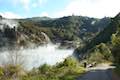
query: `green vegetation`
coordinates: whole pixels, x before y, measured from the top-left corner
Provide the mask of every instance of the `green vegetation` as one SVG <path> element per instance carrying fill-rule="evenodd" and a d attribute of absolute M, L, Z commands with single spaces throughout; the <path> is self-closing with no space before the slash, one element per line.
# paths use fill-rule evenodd
<path fill-rule="evenodd" d="M 59 63 L 54 66 L 52 66 L 45 64 L 41 66 L 38 68 L 34 68 L 29 72 L 24 71 L 20 66 L 17 66 L 9 65 L 3 68 L 1 66 L 0 71 L 0 80 L 11 80 L 15 79 L 24 80 L 75 80 L 75 78 L 81 75 L 85 72 L 85 69 L 84 68 L 80 66 L 79 62 L 74 58 L 72 57 L 70 57 L 66 59 L 65 58 L 64 62 Z"/>
<path fill-rule="evenodd" d="M 54 66 L 50 66 L 46 64 L 45 64 L 38 68 L 38 70 L 36 69 L 32 69 L 34 70 L 30 72 L 27 77 L 23 77 L 23 80 L 75 80 L 76 77 L 85 72 L 84 68 L 80 67 L 79 63 L 74 59 L 72 58 L 68 58 L 62 63 L 60 63 Z"/>
<path fill-rule="evenodd" d="M 112 39 L 112 46 L 113 44 L 112 52 L 115 59 L 114 58 L 114 62 L 116 66 L 115 72 L 119 75 L 120 75 L 120 33 L 119 35 L 120 29 L 119 32 L 115 34 L 113 34 Z M 120 26 L 120 25 L 119 24 L 119 26 Z"/>
<path fill-rule="evenodd" d="M 75 45 L 84 45 L 88 42 L 93 38 L 109 24 L 111 20 L 109 20 L 111 19 L 106 17 L 102 19 L 92 18 L 81 16 L 77 16 L 71 15 L 73 16 L 68 16 L 60 18 L 56 18 L 54 19 L 46 17 L 37 17 L 22 19 L 16 19 L 14 20 L 19 22 L 19 23 L 17 27 L 16 26 L 13 28 L 9 28 L 9 26 L 7 25 L 2 25 L 6 28 L 4 30 L 0 30 L 0 35 L 1 33 L 0 40 L 0 45 L 1 47 L 6 46 L 9 44 L 12 45 L 17 43 L 18 45 L 23 46 L 29 46 L 26 44 L 33 43 L 37 44 L 37 46 L 42 44 L 47 43 L 45 36 L 42 35 L 41 32 L 44 32 L 50 39 L 53 43 L 63 43 L 64 45 L 64 42 L 69 43 L 70 40 L 72 42 L 70 48 L 71 46 L 75 48 L 78 47 Z M 2 39 L 7 38 L 8 41 Z M 76 44 L 77 42 L 81 44 Z"/>
<path fill-rule="evenodd" d="M 116 71 L 119 75 L 120 73 L 120 12 L 118 15 L 111 19 L 111 23 L 102 31 L 92 40 L 81 49 L 81 48 L 76 49 L 76 52 L 81 53 L 84 57 L 85 60 L 86 58 L 88 62 L 92 62 L 94 61 L 101 62 L 103 60 L 112 61 L 116 66 L 115 72 Z"/>
<path fill-rule="evenodd" d="M 0 80 L 12 80 L 16 78 L 21 78 L 22 76 L 26 76 L 27 75 L 24 70 L 19 66 L 21 65 L 7 65 L 5 66 L 0 68 Z"/>
<path fill-rule="evenodd" d="M 55 42 L 71 41 L 75 41 L 84 42 L 81 44 L 83 44 L 89 41 L 90 40 L 97 35 L 99 30 L 100 31 L 104 29 L 110 22 L 110 18 L 105 18 L 101 19 L 85 17 L 80 16 L 76 16 L 72 15 L 74 16 L 70 16 L 59 18 L 53 19 L 44 17 L 42 18 L 37 17 L 24 19 L 18 20 L 20 23 L 20 25 L 18 31 L 28 36 L 30 38 L 27 40 L 31 41 L 32 39 L 32 41 L 37 43 L 40 42 L 44 41 L 44 36 L 43 36 L 39 33 L 44 32 L 50 37 L 51 41 L 57 43 Z M 34 34 L 35 37 L 31 36 Z M 92 22 L 95 22 L 93 25 Z"/>
<path fill-rule="evenodd" d="M 40 33 L 43 32 L 47 34 L 51 40 L 51 41 L 56 43 L 57 42 L 72 41 L 81 42 L 80 47 L 75 50 L 76 53 L 80 55 L 81 53 L 81 58 L 86 60 L 88 64 L 89 63 L 94 63 L 92 62 L 100 63 L 106 61 L 113 61 L 113 63 L 118 67 L 115 69 L 119 74 L 120 72 L 120 24 L 120 14 L 119 14 L 114 18 L 107 18 L 99 19 L 86 17 L 78 16 L 71 16 L 54 19 L 48 18 L 38 18 L 40 17 L 26 19 L 18 20 L 19 21 L 19 25 L 16 31 L 15 27 L 14 29 L 13 29 L 6 27 L 3 32 L 0 33 L 4 35 L 3 37 L 10 39 L 10 44 L 12 41 L 11 39 L 16 40 L 20 45 L 24 46 L 28 44 L 30 42 L 35 43 L 38 45 L 45 41 L 45 36 L 44 36 Z M 17 65 L 13 66 L 14 65 L 9 65 L 5 67 L 0 67 L 0 79 L 3 80 L 11 80 L 14 78 L 20 78 L 20 80 L 74 80 L 76 77 L 85 72 L 84 68 L 82 67 L 81 67 L 80 63 L 75 60 L 75 59 L 70 57 L 70 58 L 65 59 L 65 61 L 61 63 L 55 64 L 57 65 L 52 66 L 45 64 L 39 67 L 40 68 L 35 68 L 29 72 L 27 72 Z M 83 46 L 82 48 L 81 46 L 82 44 Z M 91 23 L 94 22 L 94 24 Z"/>
<path fill-rule="evenodd" d="M 113 59 L 110 47 L 107 47 L 109 46 L 103 43 L 100 44 L 96 46 L 92 49 L 89 51 L 88 50 L 87 57 L 86 58 L 88 63 L 96 62 L 97 63 L 101 63 L 107 61 L 113 61 Z"/>

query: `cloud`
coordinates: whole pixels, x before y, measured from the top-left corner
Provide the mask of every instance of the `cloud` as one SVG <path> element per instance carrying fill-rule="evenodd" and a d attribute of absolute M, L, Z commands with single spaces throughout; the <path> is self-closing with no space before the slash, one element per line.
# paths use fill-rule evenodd
<path fill-rule="evenodd" d="M 32 4 L 32 6 L 33 8 L 40 7 L 46 3 L 48 1 L 46 0 L 38 0 Z"/>
<path fill-rule="evenodd" d="M 20 19 L 18 18 L 23 18 L 23 17 L 12 12 L 0 12 L 0 16 L 1 15 L 6 18 L 12 19 L 15 18 Z"/>
<path fill-rule="evenodd" d="M 48 17 L 49 16 L 47 12 L 43 12 L 39 15 L 42 17 L 46 17 L 44 16 Z"/>
<path fill-rule="evenodd" d="M 87 16 L 92 17 L 96 17 L 101 18 L 105 16 L 112 16 L 112 17 L 116 15 L 120 10 L 120 4 L 119 6 L 120 0 L 71 0 L 71 1 L 62 11 L 56 12 L 54 13 L 53 17 L 60 17 L 74 14 L 77 15 Z"/>

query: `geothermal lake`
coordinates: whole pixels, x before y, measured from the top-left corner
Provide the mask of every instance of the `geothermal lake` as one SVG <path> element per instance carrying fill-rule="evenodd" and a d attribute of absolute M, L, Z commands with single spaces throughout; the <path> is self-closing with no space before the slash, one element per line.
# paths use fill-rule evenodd
<path fill-rule="evenodd" d="M 25 49 L 21 49 L 17 55 L 12 52 L 8 51 L 4 51 L 0 53 L 0 64 L 2 65 L 12 63 L 15 61 L 19 63 L 21 62 L 19 61 L 23 61 L 22 64 L 23 65 L 25 69 L 29 70 L 35 67 L 35 68 L 38 67 L 43 64 L 55 65 L 55 64 L 63 61 L 64 59 L 73 54 L 73 50 L 75 49 L 59 49 L 57 45 L 49 44 L 48 45 L 36 47 L 36 48 Z M 12 53 L 12 57 L 11 55 Z"/>

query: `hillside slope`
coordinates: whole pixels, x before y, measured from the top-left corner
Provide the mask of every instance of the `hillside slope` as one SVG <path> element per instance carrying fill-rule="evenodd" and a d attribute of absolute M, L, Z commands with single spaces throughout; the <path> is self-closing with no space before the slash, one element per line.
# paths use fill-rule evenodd
<path fill-rule="evenodd" d="M 41 17 L 37 17 L 22 19 L 16 19 L 12 20 L 3 18 L 2 17 L 1 15 L 1 26 L 6 27 L 7 31 L 7 34 L 5 29 L 2 30 L 1 28 L 1 47 L 3 45 L 8 45 L 8 42 L 13 43 L 11 44 L 16 43 L 14 44 L 19 43 L 21 45 L 26 45 L 30 43 L 34 43 L 38 45 L 41 44 L 46 43 L 44 44 L 48 43 L 48 42 L 43 34 L 40 33 L 44 33 L 49 38 L 52 43 L 62 43 L 62 45 L 69 45 L 71 47 L 77 47 L 79 45 L 83 46 L 84 45 L 88 42 L 93 38 L 109 24 L 111 20 L 109 19 L 111 18 L 105 18 L 101 19 L 85 17 L 81 16 L 76 16 L 72 15 L 74 16 L 69 16 L 65 17 L 52 19 L 53 18 Z M 9 25 L 14 23 L 6 24 L 8 23 L 2 23 L 3 20 L 7 20 L 7 22 L 12 21 L 17 23 L 19 25 L 12 25 L 12 28 L 8 26 L 11 26 Z M 6 43 L 5 38 L 8 41 Z M 7 36 L 3 36 L 6 34 Z M 2 40 L 4 37 L 5 39 L 3 40 Z M 10 39 L 14 39 L 14 41 L 12 40 Z"/>
<path fill-rule="evenodd" d="M 103 60 L 108 60 L 112 61 L 110 60 L 114 61 L 119 64 L 120 60 L 119 49 L 120 51 L 120 13 L 113 18 L 112 19 L 110 24 L 102 31 L 94 38 L 85 46 L 82 48 L 77 48 L 75 52 L 79 55 L 81 55 L 81 58 L 87 59 L 89 61 L 87 62 L 92 62 L 96 61 L 96 62 L 98 61 L 99 62 Z"/>

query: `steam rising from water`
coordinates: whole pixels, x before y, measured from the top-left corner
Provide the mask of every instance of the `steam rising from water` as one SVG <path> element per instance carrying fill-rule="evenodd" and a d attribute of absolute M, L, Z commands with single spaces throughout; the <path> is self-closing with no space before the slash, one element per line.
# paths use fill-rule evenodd
<path fill-rule="evenodd" d="M 62 61 L 67 57 L 71 55 L 72 55 L 73 51 L 73 50 L 58 49 L 58 45 L 48 44 L 45 46 L 41 46 L 34 48 L 22 49 L 14 50 L 10 51 L 12 50 L 8 50 L 1 52 L 0 53 L 0 67 L 1 65 L 3 66 L 7 64 L 22 64 L 23 67 L 28 70 L 32 69 L 34 67 L 38 67 L 43 64 L 55 65 L 57 63 Z M 0 28 L 1 30 L 5 28 L 3 27 L 6 27 L 13 28 L 18 26 L 18 23 L 16 21 L 7 19 L 1 19 L 0 22 Z M 41 32 L 42 36 L 43 34 L 45 38 L 47 42 L 47 43 L 51 43 L 51 42 L 48 36 L 43 32 Z"/>
<path fill-rule="evenodd" d="M 18 26 L 18 22 L 14 20 L 8 19 L 4 19 L 0 20 L 0 27 L 1 31 L 5 26 L 6 25 L 10 26 L 9 27 L 9 28 L 13 28 Z M 4 24 L 5 24 L 5 25 L 4 26 Z"/>
<path fill-rule="evenodd" d="M 32 49 L 22 49 L 19 54 L 20 54 L 24 57 L 21 58 L 24 58 L 24 67 L 28 70 L 32 69 L 34 67 L 39 67 L 41 65 L 47 63 L 45 64 L 54 65 L 57 63 L 62 61 L 67 57 L 71 55 L 72 55 L 73 51 L 72 49 L 70 50 L 60 49 L 59 50 L 57 45 L 55 45 L 49 44 L 45 46 L 40 46 L 36 48 Z M 3 63 L 9 63 L 8 54 L 10 54 L 9 51 L 5 51 L 2 53 L 0 53 L 0 61 L 1 65 Z"/>

